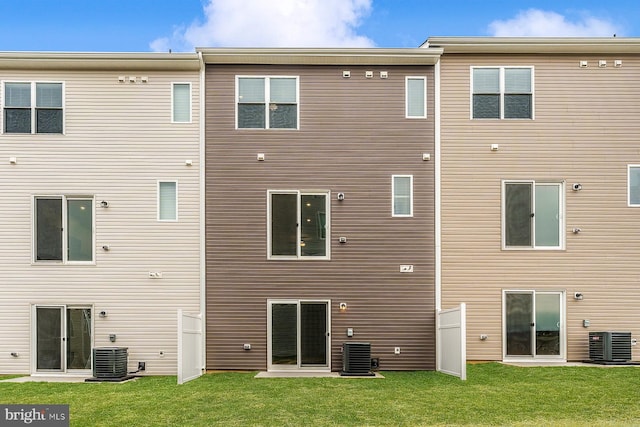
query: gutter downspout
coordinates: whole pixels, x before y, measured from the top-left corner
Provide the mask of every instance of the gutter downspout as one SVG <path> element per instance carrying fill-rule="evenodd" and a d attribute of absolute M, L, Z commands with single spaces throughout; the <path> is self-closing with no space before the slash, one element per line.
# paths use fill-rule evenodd
<path fill-rule="evenodd" d="M 439 313 L 441 310 L 441 156 L 441 125 L 440 121 L 441 117 L 440 112 L 441 103 L 440 96 L 440 57 L 434 67 L 435 101 L 435 115 L 434 119 L 435 143 L 435 210 L 435 289 L 436 345 L 436 370 L 440 371 L 441 366 L 440 353 L 441 343 L 439 329 Z"/>
<path fill-rule="evenodd" d="M 205 212 L 206 202 L 205 167 L 206 169 L 205 148 L 205 65 L 203 58 L 202 52 L 198 52 L 198 56 L 200 64 L 199 101 L 199 182 L 199 190 L 200 194 L 199 201 L 199 210 L 200 216 L 199 220 L 200 238 L 199 247 L 200 281 L 200 307 L 202 338 L 201 367 L 203 374 L 206 370 L 206 217 Z"/>

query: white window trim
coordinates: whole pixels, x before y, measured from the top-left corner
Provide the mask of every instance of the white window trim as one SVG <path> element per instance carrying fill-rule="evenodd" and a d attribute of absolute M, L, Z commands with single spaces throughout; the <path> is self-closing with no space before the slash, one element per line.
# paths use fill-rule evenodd
<path fill-rule="evenodd" d="M 1 80 L 1 99 L 0 101 L 2 105 L 1 112 L 2 110 L 0 122 L 2 134 L 5 135 L 17 136 L 24 135 L 45 135 L 50 136 L 61 135 L 65 135 L 66 131 L 66 87 L 65 82 L 61 81 L 33 80 Z M 31 86 L 31 104 L 30 108 L 31 112 L 31 133 L 6 133 L 4 120 L 5 116 L 5 87 L 6 83 L 29 83 Z M 62 85 L 62 97 L 61 101 L 62 117 L 62 133 L 40 133 L 36 132 L 36 83 L 53 83 Z"/>
<path fill-rule="evenodd" d="M 526 251 L 537 250 L 541 250 L 545 251 L 552 250 L 565 250 L 566 234 L 565 214 L 566 210 L 565 181 L 523 180 L 513 180 L 502 180 L 501 191 L 501 245 L 503 250 L 511 251 L 528 250 Z M 506 194 L 506 184 L 532 184 L 532 207 L 535 219 L 535 189 L 536 185 L 547 185 L 559 187 L 559 235 L 559 246 L 535 246 L 535 223 L 532 224 L 531 236 L 532 246 L 506 246 L 506 225 L 505 216 L 506 202 L 505 198 Z"/>
<path fill-rule="evenodd" d="M 298 75 L 236 75 L 235 80 L 235 97 L 234 101 L 235 115 L 235 130 L 252 131 L 270 130 L 281 131 L 294 131 L 300 129 L 300 79 Z M 272 128 L 270 127 L 268 110 L 270 97 L 270 79 L 277 79 L 280 78 L 295 78 L 296 82 L 296 99 L 295 103 L 297 107 L 296 112 L 296 128 Z M 265 79 L 265 128 L 239 128 L 238 123 L 239 87 L 239 80 L 243 78 L 261 78 Z"/>
<path fill-rule="evenodd" d="M 178 222 L 179 216 L 179 184 L 178 180 L 172 179 L 157 180 L 157 193 L 156 197 L 157 205 L 156 209 L 157 217 L 157 222 Z M 175 183 L 176 188 L 175 199 L 175 205 L 176 215 L 175 219 L 160 219 L 160 183 Z"/>
<path fill-rule="evenodd" d="M 523 121 L 530 120 L 535 120 L 535 66 L 499 66 L 487 65 L 485 66 L 470 66 L 470 77 L 469 116 L 470 120 L 519 120 Z M 531 118 L 504 118 L 504 112 L 505 79 L 505 69 L 518 69 L 516 68 L 527 69 L 531 69 Z M 499 69 L 500 110 L 500 118 L 473 118 L 473 97 L 474 93 L 473 70 L 476 69 Z"/>
<path fill-rule="evenodd" d="M 193 96 L 192 95 L 192 82 L 171 82 L 171 123 L 183 124 L 188 123 L 192 123 Z M 188 85 L 189 89 L 189 107 L 188 114 L 189 116 L 187 121 L 175 121 L 175 106 L 174 102 L 175 90 L 176 85 Z"/>
<path fill-rule="evenodd" d="M 631 170 L 632 168 L 636 168 L 640 169 L 640 164 L 628 164 L 627 167 L 627 206 L 629 207 L 633 207 L 637 208 L 640 207 L 640 203 L 636 204 L 632 203 L 631 200 Z"/>
<path fill-rule="evenodd" d="M 427 118 L 427 76 L 405 76 L 405 118 L 410 119 L 422 119 Z M 409 80 L 423 80 L 424 84 L 424 94 L 423 92 L 424 100 L 424 114 L 419 116 L 415 116 L 409 115 Z"/>
<path fill-rule="evenodd" d="M 32 246 L 31 265 L 49 265 L 54 264 L 77 265 L 96 265 L 96 205 L 94 196 L 70 195 L 52 194 L 54 195 L 38 194 L 32 196 L 31 205 L 32 222 L 31 226 L 32 230 Z M 62 209 L 61 213 L 62 217 L 62 260 L 37 260 L 37 223 L 36 200 L 40 198 L 53 199 L 60 199 L 62 202 Z M 68 261 L 68 235 L 67 200 L 90 200 L 92 204 L 92 261 Z"/>
<path fill-rule="evenodd" d="M 414 213 L 414 184 L 413 175 L 405 174 L 401 174 L 397 175 L 392 175 L 391 184 L 391 211 L 392 217 L 413 217 Z M 409 196 L 410 208 L 410 214 L 396 214 L 395 209 L 395 196 L 396 198 L 395 189 L 395 178 L 410 178 L 410 192 Z"/>
<path fill-rule="evenodd" d="M 331 260 L 331 207 L 330 205 L 331 195 L 329 190 L 294 190 L 288 189 L 286 190 L 267 190 L 267 259 L 270 260 Z M 301 228 L 300 224 L 301 218 L 301 195 L 321 195 L 326 196 L 325 201 L 325 242 L 326 256 L 301 256 L 300 244 L 296 245 L 296 256 L 282 255 L 272 255 L 271 206 L 271 194 L 293 194 L 297 195 L 297 203 L 296 212 L 298 223 L 296 241 L 301 242 Z"/>

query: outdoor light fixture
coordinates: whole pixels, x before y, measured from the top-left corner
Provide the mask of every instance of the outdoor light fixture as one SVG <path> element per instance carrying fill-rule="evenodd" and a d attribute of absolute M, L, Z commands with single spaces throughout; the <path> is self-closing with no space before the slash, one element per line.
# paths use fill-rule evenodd
<path fill-rule="evenodd" d="M 100 206 L 103 208 L 107 208 L 109 207 L 109 203 L 107 201 L 103 200 L 100 202 Z"/>
<path fill-rule="evenodd" d="M 347 309 L 347 303 L 343 302 L 342 301 L 339 305 L 339 309 L 341 312 L 345 312 Z"/>

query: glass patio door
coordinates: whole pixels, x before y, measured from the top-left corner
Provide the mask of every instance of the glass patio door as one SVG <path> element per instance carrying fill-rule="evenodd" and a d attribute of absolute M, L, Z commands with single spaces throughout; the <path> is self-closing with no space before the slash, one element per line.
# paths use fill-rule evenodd
<path fill-rule="evenodd" d="M 505 357 L 528 358 L 563 358 L 564 327 L 563 322 L 564 315 L 563 308 L 564 296 L 563 292 L 543 291 L 505 291 L 504 295 Z"/>
<path fill-rule="evenodd" d="M 63 306 L 34 306 L 35 326 L 35 372 L 55 372 L 62 373 L 72 371 L 83 371 L 91 369 L 92 336 L 92 309 L 88 307 L 69 307 Z"/>
<path fill-rule="evenodd" d="M 304 369 L 329 369 L 329 362 L 330 335 L 329 330 L 329 301 L 268 301 L 268 370 Z"/>

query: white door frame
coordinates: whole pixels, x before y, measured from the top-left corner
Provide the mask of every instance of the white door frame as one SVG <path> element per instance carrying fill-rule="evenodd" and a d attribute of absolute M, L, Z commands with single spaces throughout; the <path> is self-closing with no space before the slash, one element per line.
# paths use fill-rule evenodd
<path fill-rule="evenodd" d="M 94 307 L 90 304 L 31 304 L 31 349 L 30 353 L 31 375 L 84 375 L 91 374 L 92 369 L 67 369 L 67 347 L 69 340 L 67 334 L 68 327 L 67 322 L 67 309 L 87 309 L 91 310 L 91 323 L 90 327 L 91 341 L 91 348 L 94 348 L 94 329 L 95 325 L 94 314 Z M 60 341 L 61 361 L 61 370 L 38 370 L 37 365 L 37 360 L 38 356 L 37 351 L 37 308 L 53 308 L 62 310 L 61 323 L 61 337 Z"/>
<path fill-rule="evenodd" d="M 566 291 L 551 290 L 519 289 L 503 289 L 502 294 L 502 353 L 503 361 L 508 362 L 542 362 L 547 361 L 552 362 L 566 362 Z M 534 326 L 532 328 L 532 348 L 531 355 L 507 355 L 507 328 L 506 315 L 507 317 L 506 296 L 510 293 L 530 294 L 532 297 L 532 313 Z M 559 340 L 559 355 L 536 355 L 536 328 L 535 324 L 536 306 L 536 294 L 551 294 L 559 296 L 560 311 Z"/>
<path fill-rule="evenodd" d="M 303 372 L 331 372 L 331 300 L 327 299 L 267 299 L 267 371 L 289 371 L 293 370 Z M 301 315 L 301 305 L 305 303 L 313 303 L 326 304 L 327 325 L 326 340 L 326 366 L 305 366 L 301 365 L 301 327 L 300 323 Z M 297 308 L 297 364 L 293 365 L 277 365 L 272 364 L 272 306 L 275 304 L 295 304 Z"/>

